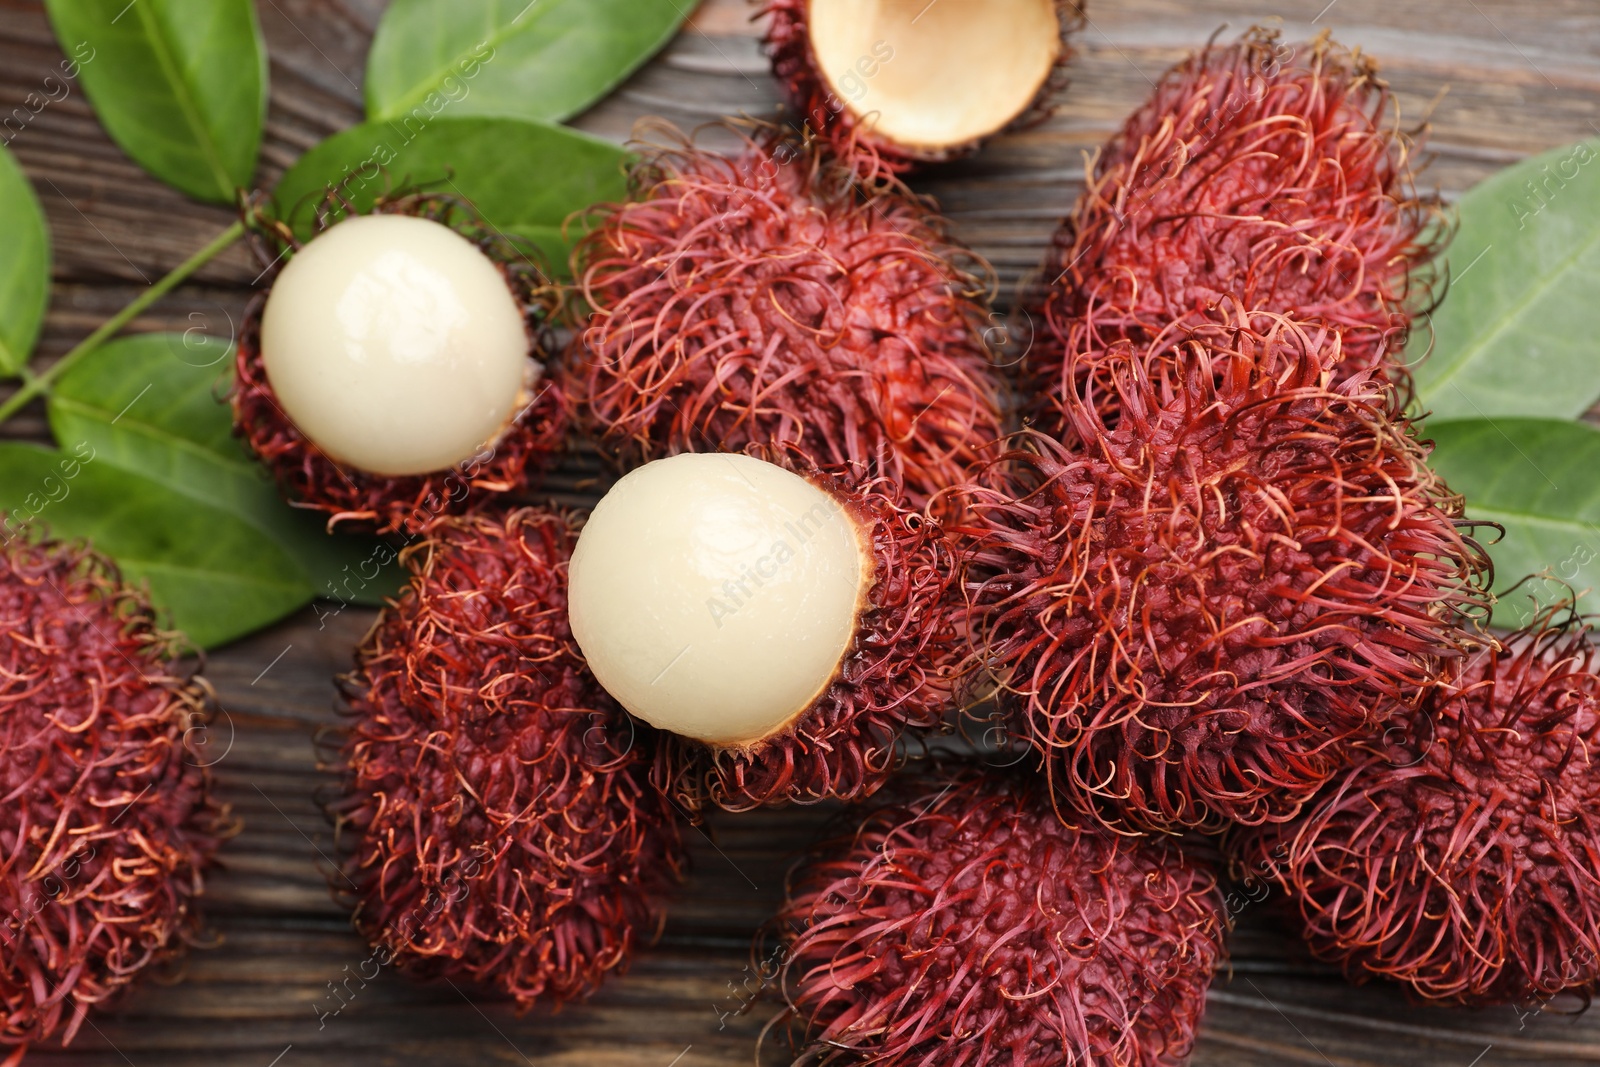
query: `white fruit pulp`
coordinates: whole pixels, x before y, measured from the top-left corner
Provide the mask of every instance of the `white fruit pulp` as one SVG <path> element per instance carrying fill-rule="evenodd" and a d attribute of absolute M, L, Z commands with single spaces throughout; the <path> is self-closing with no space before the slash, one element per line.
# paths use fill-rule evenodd
<path fill-rule="evenodd" d="M 1060 29 L 1054 0 L 820 0 L 812 0 L 807 11 L 810 40 L 822 77 L 835 96 L 829 109 L 848 108 L 876 134 L 910 148 L 928 151 L 969 143 L 997 132 L 1026 110 L 1042 89 L 1060 54 Z M 806 116 L 813 125 L 830 120 L 832 116 Z"/>
<path fill-rule="evenodd" d="M 573 633 L 597 679 L 628 711 L 659 728 L 728 748 L 747 746 L 775 734 L 810 707 L 832 681 L 854 641 L 871 566 L 860 522 L 829 493 L 788 470 L 742 454 L 684 454 L 652 462 L 626 475 L 598 503 L 580 536 L 570 566 L 569 612 Z"/>
<path fill-rule="evenodd" d="M 294 253 L 274 283 L 261 318 L 261 355 L 267 379 L 286 417 L 331 460 L 381 476 L 415 475 L 444 470 L 469 460 L 501 435 L 542 369 L 532 358 L 523 312 L 499 268 L 482 250 L 449 227 L 431 220 L 393 214 L 352 217 L 339 222 Z"/>

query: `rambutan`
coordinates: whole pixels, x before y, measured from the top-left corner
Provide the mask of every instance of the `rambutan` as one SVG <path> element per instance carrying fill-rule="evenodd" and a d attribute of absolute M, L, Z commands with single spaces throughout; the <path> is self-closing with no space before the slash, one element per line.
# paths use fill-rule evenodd
<path fill-rule="evenodd" d="M 1331 386 L 1324 345 L 1336 348 L 1337 334 L 1280 320 L 1266 336 L 1236 329 L 1197 330 L 1171 349 L 1117 346 L 1101 357 L 1100 371 L 1116 392 L 1110 402 L 1093 393 L 1066 408 L 1072 447 L 1031 432 L 1009 456 L 1011 491 L 977 491 L 969 583 L 979 650 L 996 677 L 1018 733 L 1041 751 L 1059 795 L 1082 812 L 1097 812 L 1114 825 L 1157 831 L 1286 819 L 1341 767 L 1344 742 L 1400 711 L 1473 643 L 1467 628 L 1484 613 L 1486 557 L 1457 527 L 1462 503 L 1432 474 L 1394 388 L 1368 373 Z"/>
<path fill-rule="evenodd" d="M 329 514 L 329 524 L 347 524 L 381 533 L 422 533 L 443 517 L 469 511 L 485 500 L 522 489 L 564 443 L 566 423 L 564 392 L 543 364 L 543 324 L 558 302 L 556 291 L 524 248 L 483 224 L 462 203 L 437 195 L 412 194 L 379 200 L 369 215 L 356 215 L 338 200 L 318 215 L 318 234 L 302 245 L 287 227 L 250 216 L 270 282 L 248 308 L 237 343 L 232 404 L 236 432 L 270 470 L 290 502 Z"/>
<path fill-rule="evenodd" d="M 967 768 L 947 768 L 897 788 L 897 797 L 867 814 L 853 834 L 803 862 L 790 876 L 789 896 L 775 924 L 783 942 L 781 987 L 806 1043 L 797 1064 L 861 1063 L 953 1067 L 1040 1067 L 1068 1064 L 1150 1067 L 1183 1063 L 1192 1047 L 1214 969 L 1223 958 L 1227 920 L 1213 871 L 1163 841 L 1123 837 L 1092 824 L 1076 826 L 1059 821 L 1041 782 Z"/>
<path fill-rule="evenodd" d="M 527 508 L 498 517 L 470 516 L 438 523 L 432 536 L 402 553 L 412 581 L 360 645 L 355 673 L 342 680 L 349 716 L 342 748 L 346 795 L 329 808 L 350 844 L 336 888 L 356 887 L 355 924 L 388 962 L 421 976 L 462 979 L 512 997 L 521 1007 L 585 997 L 660 932 L 664 896 L 680 877 L 686 861 L 674 810 L 648 780 L 650 759 L 643 735 L 594 681 L 571 637 L 567 621 L 567 567 L 577 528 L 571 517 Z"/>
<path fill-rule="evenodd" d="M 142 973 L 174 957 L 197 936 L 203 870 L 232 825 L 225 809 L 210 798 L 210 776 L 195 747 L 209 718 L 209 691 L 201 680 L 176 668 L 183 639 L 162 630 L 146 595 L 124 584 L 114 565 L 77 543 L 57 543 L 8 527 L 0 556 L 0 777 L 3 789 L 0 843 L 0 994 L 5 1009 L 0 1043 L 19 1046 L 4 1063 L 15 1066 L 31 1043 L 71 1041 L 91 1010 L 100 1008 Z"/>
<path fill-rule="evenodd" d="M 767 0 L 760 15 L 769 19 L 763 44 L 795 115 L 806 130 L 869 177 L 906 171 L 919 163 L 942 161 L 968 154 L 1005 127 L 1047 115 L 1053 97 L 1066 86 L 1065 66 L 1073 54 L 1067 40 L 1083 23 L 1082 5 L 1066 0 L 987 0 L 983 3 L 928 4 L 925 0 Z"/>
<path fill-rule="evenodd" d="M 1290 910 L 1314 952 L 1360 982 L 1375 977 L 1397 980 L 1423 1000 L 1476 1005 L 1545 1001 L 1568 989 L 1586 997 L 1600 986 L 1600 775 L 1600 662 L 1587 623 L 1557 621 L 1553 612 L 1468 661 L 1460 678 L 1437 692 L 1437 703 L 1364 745 L 1356 759 L 1292 822 L 1236 834 L 1230 845 L 1236 868 L 1288 890 Z"/>
<path fill-rule="evenodd" d="M 896 768 L 901 740 L 940 724 L 951 703 L 967 648 L 954 547 L 937 523 L 871 489 L 852 489 L 814 472 L 807 478 L 744 454 L 685 454 L 648 464 L 626 476 L 600 501 L 583 532 L 572 565 L 572 628 L 598 679 L 629 711 L 662 730 L 654 772 L 656 783 L 692 812 L 710 802 L 735 811 L 775 803 L 861 798 L 877 790 Z"/>
<path fill-rule="evenodd" d="M 1293 47 L 1257 28 L 1230 46 L 1206 48 L 1165 74 L 1149 100 L 1090 163 L 1086 190 L 1054 239 L 1034 301 L 1043 323 L 1029 362 L 1040 392 L 1036 413 L 1047 430 L 1065 418 L 1060 407 L 1074 388 L 1066 364 L 1089 370 L 1082 354 L 1104 351 L 1119 340 L 1148 344 L 1174 323 L 1206 321 L 1228 304 L 1256 329 L 1267 328 L 1254 312 L 1325 323 L 1342 334 L 1343 375 L 1393 363 L 1415 315 L 1433 305 L 1439 273 L 1431 268 L 1449 234 L 1436 197 L 1417 197 L 1410 163 L 1414 145 L 1390 114 L 1394 102 L 1370 59 L 1334 44 L 1327 35 Z"/>
<path fill-rule="evenodd" d="M 812 464 L 859 484 L 887 476 L 915 507 L 967 476 L 982 448 L 1002 435 L 998 388 L 983 332 L 989 323 L 982 263 L 954 244 L 928 206 L 897 185 L 864 194 L 850 173 L 812 147 L 800 147 L 769 133 L 746 138 L 743 152 L 730 158 L 686 145 L 649 154 L 633 173 L 630 201 L 600 208 L 597 225 L 574 249 L 574 276 L 592 313 L 572 356 L 578 410 L 622 467 L 687 451 L 742 451 L 753 445 L 782 462 L 796 449 Z"/>

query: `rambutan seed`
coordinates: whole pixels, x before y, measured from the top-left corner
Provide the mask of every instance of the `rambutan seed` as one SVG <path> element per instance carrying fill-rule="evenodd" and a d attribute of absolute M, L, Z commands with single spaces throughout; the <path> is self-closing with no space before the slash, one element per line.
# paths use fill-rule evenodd
<path fill-rule="evenodd" d="M 1044 1067 L 1067 1063 L 1151 1067 L 1183 1063 L 1193 1044 L 1214 969 L 1222 960 L 1228 922 L 1213 871 L 1164 841 L 1123 837 L 1093 824 L 1070 825 L 1058 819 L 1042 782 L 969 767 L 944 767 L 892 786 L 893 799 L 870 810 L 846 836 L 811 854 L 791 872 L 786 903 L 773 925 L 783 944 L 780 979 L 804 1065 L 867 1062 L 893 1067 L 938 1063 L 944 1067 Z"/>
<path fill-rule="evenodd" d="M 567 624 L 567 571 L 577 526 L 575 517 L 522 508 L 498 517 L 479 515 L 448 520 L 402 555 L 412 580 L 357 650 L 355 671 L 342 681 L 349 712 L 341 752 L 346 795 L 331 806 L 345 856 L 337 892 L 355 885 L 355 924 L 388 963 L 420 976 L 462 980 L 513 997 L 521 1008 L 585 998 L 661 931 L 664 898 L 686 867 L 676 812 L 650 781 L 650 728 L 631 722 L 594 681 Z"/>
<path fill-rule="evenodd" d="M 198 933 L 202 874 L 221 841 L 236 829 L 226 807 L 211 799 L 211 776 L 199 751 L 210 716 L 210 691 L 202 680 L 177 669 L 183 639 L 162 630 L 147 596 L 124 583 L 114 565 L 78 543 L 56 543 L 8 526 L 0 557 L 0 883 L 0 1043 L 19 1046 L 8 1064 L 34 1043 L 71 1041 L 90 1012 L 104 1008 L 125 986 L 179 954 Z"/>
<path fill-rule="evenodd" d="M 736 809 L 770 803 L 868 795 L 889 777 L 903 731 L 937 726 L 948 707 L 965 644 L 958 628 L 953 550 L 937 524 L 878 493 L 851 489 L 814 473 L 809 478 L 748 455 L 683 454 L 649 463 L 625 476 L 600 501 L 583 530 L 571 564 L 571 630 L 602 685 L 634 715 L 669 733 L 661 738 L 655 780 L 692 811 L 708 801 Z"/>
<path fill-rule="evenodd" d="M 929 4 L 924 0 L 767 0 L 761 13 L 769 20 L 763 44 L 799 123 L 868 176 L 904 171 L 919 163 L 946 160 L 973 152 L 986 139 L 1027 116 L 1046 114 L 1051 98 L 1065 85 L 1063 70 L 1072 53 L 1067 38 L 1083 23 L 1081 4 L 1058 0 L 986 0 L 982 3 Z"/>
<path fill-rule="evenodd" d="M 1441 274 L 1432 268 L 1449 234 L 1436 197 L 1417 197 L 1410 161 L 1416 150 L 1392 113 L 1393 99 L 1369 58 L 1336 45 L 1327 35 L 1293 46 L 1258 28 L 1231 45 L 1205 48 L 1167 73 L 1145 103 L 1089 164 L 1087 188 L 1055 237 L 1032 302 L 1042 326 L 1029 360 L 1038 399 L 1033 412 L 1046 432 L 1058 430 L 1065 398 L 1079 387 L 1066 373 L 1069 359 L 1085 372 L 1084 354 L 1106 351 L 1119 340 L 1148 345 L 1172 325 L 1243 316 L 1246 325 L 1263 332 L 1270 327 L 1256 312 L 1324 323 L 1341 335 L 1342 366 L 1334 376 L 1385 366 L 1391 374 L 1413 317 L 1433 306 Z"/>
<path fill-rule="evenodd" d="M 465 511 L 481 498 L 518 489 L 564 439 L 563 395 L 540 360 L 539 331 L 554 302 L 553 291 L 523 250 L 487 230 L 454 201 L 414 195 L 381 202 L 372 213 L 324 220 L 317 235 L 300 247 L 277 228 L 261 227 L 286 253 L 265 293 L 250 305 L 238 347 L 233 405 L 236 431 L 274 473 L 290 500 L 325 511 L 333 523 L 356 523 L 381 532 L 422 532 L 442 516 Z"/>
<path fill-rule="evenodd" d="M 865 193 L 849 172 L 814 146 L 798 146 L 769 131 L 757 131 L 736 156 L 727 157 L 686 145 L 647 154 L 634 172 L 629 202 L 599 207 L 596 225 L 576 246 L 572 262 L 579 295 L 592 311 L 571 355 L 576 409 L 612 460 L 622 468 L 681 452 L 762 450 L 765 458 L 788 464 L 794 458 L 860 485 L 885 477 L 917 508 L 964 480 L 1002 431 L 998 385 L 984 331 L 992 328 L 982 262 L 955 246 L 927 205 L 896 184 Z"/>
<path fill-rule="evenodd" d="M 1469 659 L 1459 677 L 1438 688 L 1432 703 L 1368 741 L 1345 769 L 1293 821 L 1234 834 L 1228 844 L 1235 869 L 1275 884 L 1287 892 L 1286 908 L 1314 952 L 1360 982 L 1376 978 L 1400 981 L 1418 1000 L 1471 1005 L 1542 1003 L 1566 990 L 1588 996 L 1600 983 L 1600 773 L 1600 660 L 1587 621 L 1558 619 L 1556 608 L 1522 630 Z"/>
<path fill-rule="evenodd" d="M 1289 818 L 1343 765 L 1347 742 L 1410 707 L 1451 662 L 1477 646 L 1473 629 L 1486 613 L 1487 557 L 1457 527 L 1462 504 L 1430 470 L 1397 391 L 1369 372 L 1333 386 L 1324 347 L 1338 335 L 1278 319 L 1264 336 L 1240 326 L 1197 329 L 1167 346 L 1117 346 L 1098 357 L 1096 377 L 1114 392 L 1071 399 L 1066 409 L 1070 446 L 1039 433 L 1027 433 L 1007 458 L 1010 491 L 976 490 L 968 584 L 978 651 L 991 668 L 1019 734 L 1037 747 L 1066 806 L 1142 830 L 1214 829 Z"/>

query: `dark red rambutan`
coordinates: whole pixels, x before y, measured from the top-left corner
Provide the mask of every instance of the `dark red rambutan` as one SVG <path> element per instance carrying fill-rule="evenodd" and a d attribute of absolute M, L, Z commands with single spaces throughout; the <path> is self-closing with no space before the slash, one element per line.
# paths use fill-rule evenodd
<path fill-rule="evenodd" d="M 530 373 L 499 433 L 461 461 L 424 473 L 378 474 L 336 456 L 296 425 L 275 391 L 263 359 L 262 324 L 268 301 L 283 269 L 312 242 L 300 243 L 286 226 L 265 221 L 257 211 L 249 215 L 259 257 L 268 264 L 266 288 L 249 304 L 235 350 L 235 381 L 230 395 L 236 433 L 270 471 L 288 501 L 329 515 L 329 523 L 380 533 L 423 533 L 443 517 L 465 513 L 496 497 L 525 489 L 565 442 L 567 419 L 563 387 L 544 361 L 544 323 L 559 302 L 557 292 L 525 248 L 479 221 L 462 202 L 438 195 L 410 194 L 379 199 L 369 214 L 403 216 L 436 222 L 470 241 L 498 268 L 523 319 Z M 317 214 L 317 239 L 356 214 L 337 199 Z M 392 433 L 402 437 L 428 422 L 426 417 L 399 412 L 393 419 Z M 419 320 L 418 332 L 427 332 L 432 323 Z M 421 318 L 443 320 L 436 309 Z"/>
<path fill-rule="evenodd" d="M 1288 903 L 1313 951 L 1360 982 L 1375 977 L 1398 980 L 1424 1000 L 1479 1005 L 1545 1000 L 1569 989 L 1588 996 L 1600 985 L 1600 776 L 1600 661 L 1586 624 L 1559 624 L 1548 613 L 1532 626 L 1469 659 L 1458 681 L 1438 690 L 1436 704 L 1364 745 L 1355 760 L 1293 822 L 1240 833 L 1230 843 L 1236 867 L 1288 890 Z"/>
<path fill-rule="evenodd" d="M 962 768 L 906 784 L 895 800 L 868 813 L 852 836 L 798 866 L 776 925 L 783 942 L 782 990 L 807 1042 L 797 1064 L 854 1063 L 972 1067 L 1074 1064 L 1150 1067 L 1183 1063 L 1192 1046 L 1214 968 L 1224 956 L 1225 912 L 1213 872 L 1164 841 L 1123 837 L 1094 825 L 1071 826 L 1058 819 L 1041 782 Z"/>
<path fill-rule="evenodd" d="M 113 564 L 78 544 L 63 544 L 8 531 L 0 556 L 0 777 L 4 789 L 0 833 L 0 993 L 5 1008 L 0 1043 L 19 1046 L 5 1064 L 16 1065 L 29 1045 L 49 1040 L 70 1043 L 87 1016 L 148 969 L 174 957 L 196 938 L 203 869 L 231 826 L 226 809 L 210 799 L 210 776 L 194 745 L 209 717 L 209 691 L 201 680 L 175 669 L 182 638 L 162 631 L 146 595 L 124 584 Z"/>
<path fill-rule="evenodd" d="M 849 0 L 766 0 L 759 16 L 768 20 L 763 44 L 795 116 L 807 131 L 868 177 L 880 177 L 972 153 L 984 140 L 1008 126 L 1047 117 L 1053 98 L 1066 87 L 1065 68 L 1073 53 L 1067 40 L 1083 23 L 1082 5 L 1064 0 L 1011 0 L 939 5 L 891 0 L 865 11 Z"/>
<path fill-rule="evenodd" d="M 1289 818 L 1344 763 L 1343 743 L 1407 706 L 1472 640 L 1462 626 L 1483 611 L 1485 557 L 1456 527 L 1461 504 L 1430 471 L 1394 388 L 1367 374 L 1332 387 L 1321 351 L 1337 336 L 1279 320 L 1267 336 L 1232 330 L 1197 331 L 1170 350 L 1118 346 L 1102 357 L 1101 371 L 1117 392 L 1109 405 L 1095 394 L 1067 406 L 1073 448 L 1034 432 L 1009 457 L 1012 491 L 977 494 L 970 590 L 980 651 L 995 673 L 1019 731 L 1043 753 L 1059 796 L 1118 825 L 1162 831 Z M 1106 408 L 1120 410 L 1115 426 L 1107 425 Z"/>
<path fill-rule="evenodd" d="M 419 976 L 463 979 L 512 997 L 524 1008 L 537 1001 L 556 1005 L 591 994 L 608 974 L 625 968 L 638 946 L 656 937 L 664 919 L 663 896 L 680 878 L 686 862 L 674 811 L 648 780 L 647 726 L 635 726 L 594 681 L 572 640 L 567 620 L 567 566 L 577 530 L 571 517 L 524 508 L 499 517 L 471 516 L 440 523 L 431 538 L 402 553 L 412 581 L 360 645 L 355 672 L 341 681 L 350 713 L 342 748 L 346 796 L 330 807 L 342 834 L 351 836 L 342 873 L 356 889 L 355 925 L 390 961 Z"/>
<path fill-rule="evenodd" d="M 902 745 L 941 725 L 960 687 L 968 647 L 955 544 L 938 523 L 895 503 L 882 491 L 854 489 L 811 472 L 813 479 L 833 493 L 859 528 L 872 560 L 854 637 L 832 680 L 814 701 L 779 732 L 748 745 L 719 746 L 665 731 L 660 735 L 653 774 L 655 783 L 691 812 L 698 812 L 707 802 L 734 812 L 774 804 L 863 799 L 878 791 L 901 764 Z"/>
<path fill-rule="evenodd" d="M 1064 418 L 1059 407 L 1074 388 L 1066 364 L 1121 340 L 1147 344 L 1175 323 L 1207 320 L 1226 302 L 1260 330 L 1254 311 L 1324 322 L 1342 334 L 1343 374 L 1393 363 L 1414 316 L 1432 305 L 1438 290 L 1432 265 L 1448 236 L 1436 198 L 1416 196 L 1411 168 L 1412 142 L 1390 114 L 1393 100 L 1370 59 L 1337 46 L 1326 35 L 1291 47 L 1273 32 L 1255 29 L 1231 46 L 1205 48 L 1163 76 L 1150 99 L 1090 163 L 1086 192 L 1054 238 L 1037 295 L 1043 324 L 1029 361 L 1038 386 L 1040 424 L 1051 429 Z"/>
<path fill-rule="evenodd" d="M 813 464 L 859 483 L 886 475 L 917 505 L 966 478 L 981 449 L 1002 435 L 998 388 L 983 333 L 989 325 L 982 263 L 955 245 L 926 205 L 898 186 L 864 194 L 848 172 L 816 152 L 765 133 L 732 159 L 686 145 L 650 154 L 633 173 L 630 202 L 602 207 L 598 223 L 573 252 L 578 291 L 593 311 L 573 354 L 576 407 L 624 467 L 684 451 L 742 451 L 755 444 L 776 461 L 787 461 L 793 445 Z"/>

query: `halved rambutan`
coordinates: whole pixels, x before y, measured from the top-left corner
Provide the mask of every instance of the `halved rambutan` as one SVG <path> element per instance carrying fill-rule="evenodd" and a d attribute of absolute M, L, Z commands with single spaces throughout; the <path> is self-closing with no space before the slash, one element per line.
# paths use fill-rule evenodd
<path fill-rule="evenodd" d="M 412 580 L 359 647 L 355 672 L 341 681 L 350 712 L 342 750 L 346 795 L 329 808 L 350 844 L 336 890 L 356 886 L 355 926 L 391 961 L 420 976 L 463 979 L 514 998 L 520 1006 L 561 1003 L 590 994 L 608 974 L 625 968 L 639 945 L 656 937 L 664 919 L 662 899 L 686 864 L 674 811 L 648 780 L 650 758 L 644 737 L 590 676 L 567 625 L 567 566 L 577 529 L 571 517 L 525 508 L 500 517 L 472 516 L 447 521 L 403 555 Z"/>
<path fill-rule="evenodd" d="M 1223 958 L 1227 920 L 1213 871 L 1163 841 L 1123 837 L 1092 824 L 1070 826 L 1057 818 L 1042 782 L 968 768 L 944 768 L 896 788 L 896 799 L 868 813 L 851 835 L 805 861 L 790 876 L 789 897 L 774 925 L 783 941 L 781 987 L 806 1044 L 797 1064 L 859 1063 L 969 1067 L 1082 1064 L 1148 1067 L 1183 1063 L 1192 1046 L 1214 969 Z"/>
<path fill-rule="evenodd" d="M 902 172 L 919 163 L 946 160 L 967 154 L 1009 125 L 1047 115 L 1052 98 L 1066 85 L 1065 66 L 1072 55 L 1067 38 L 1083 24 L 1082 5 L 1068 0 L 991 0 L 937 4 L 919 0 L 767 0 L 760 14 L 768 19 L 764 46 L 799 124 L 868 176 Z"/>
<path fill-rule="evenodd" d="M 938 524 L 874 489 L 853 489 L 813 472 L 809 478 L 742 454 L 684 454 L 648 464 L 626 476 L 600 501 L 584 530 L 572 566 L 572 630 L 600 681 L 630 712 L 661 729 L 653 779 L 691 812 L 709 802 L 734 811 L 769 804 L 866 797 L 883 785 L 898 764 L 901 741 L 940 724 L 951 705 L 967 649 L 954 546 Z"/>
<path fill-rule="evenodd" d="M 70 1042 L 88 1015 L 144 973 L 177 955 L 197 935 L 203 870 L 232 825 L 226 810 L 210 797 L 210 775 L 197 749 L 209 717 L 209 690 L 202 680 L 176 668 L 183 639 L 163 631 L 145 594 L 124 584 L 114 565 L 81 545 L 56 543 L 8 525 L 0 554 L 0 911 L 0 1043 L 19 1046 L 4 1064 L 15 1067 L 31 1043 Z"/>
<path fill-rule="evenodd" d="M 1163 830 L 1279 820 L 1291 816 L 1344 762 L 1342 743 L 1409 705 L 1472 640 L 1463 626 L 1483 610 L 1484 554 L 1456 528 L 1462 503 L 1432 474 L 1394 388 L 1367 373 L 1333 386 L 1318 348 L 1330 335 L 1281 322 L 1267 336 L 1223 329 L 1197 331 L 1171 349 L 1118 346 L 1099 357 L 1098 375 L 1116 389 L 1110 404 L 1092 392 L 1066 408 L 1072 447 L 1032 432 L 1009 457 L 1012 490 L 976 492 L 970 584 L 980 651 L 996 676 L 1019 731 L 1039 749 L 1062 798 L 1119 826 Z"/>
<path fill-rule="evenodd" d="M 1340 774 L 1293 822 L 1238 834 L 1230 845 L 1238 869 L 1287 889 L 1289 909 L 1316 955 L 1339 964 L 1358 982 L 1376 977 L 1402 981 L 1414 996 L 1430 1001 L 1482 1005 L 1545 1001 L 1567 989 L 1586 997 L 1600 984 L 1600 780 L 1600 661 L 1587 624 L 1547 616 L 1469 660 L 1460 678 L 1437 692 L 1437 702 L 1363 746 L 1354 765 Z"/>
<path fill-rule="evenodd" d="M 422 533 L 444 516 L 466 512 L 487 499 L 521 490 L 564 443 L 566 420 L 563 390 L 544 365 L 544 322 L 558 302 L 556 291 L 525 249 L 482 223 L 461 202 L 437 195 L 411 194 L 378 200 L 370 214 L 358 215 L 336 200 L 318 215 L 318 233 L 302 245 L 286 227 L 251 216 L 268 286 L 249 306 L 238 339 L 231 399 L 236 433 L 270 470 L 290 502 L 329 514 L 329 521 L 383 533 Z"/>
<path fill-rule="evenodd" d="M 887 476 L 918 506 L 952 484 L 963 482 L 982 448 L 1002 435 L 998 390 L 983 332 L 989 325 L 982 263 L 954 244 L 927 205 L 897 186 L 866 194 L 838 163 L 771 133 L 757 133 L 734 158 L 687 146 L 653 152 L 634 170 L 630 202 L 602 207 L 597 226 L 576 246 L 573 265 L 580 295 L 593 311 L 572 355 L 578 410 L 623 467 L 684 451 L 741 451 L 754 444 L 781 462 L 795 445 L 814 465 L 860 483 Z"/>
<path fill-rule="evenodd" d="M 1254 311 L 1324 322 L 1341 333 L 1345 374 L 1393 362 L 1414 317 L 1436 299 L 1438 272 L 1430 269 L 1448 236 L 1436 197 L 1417 197 L 1410 163 L 1414 145 L 1390 113 L 1394 102 L 1369 57 L 1343 50 L 1325 34 L 1306 44 L 1284 45 L 1275 32 L 1255 29 L 1230 46 L 1205 48 L 1163 76 L 1152 97 L 1090 163 L 1086 190 L 1054 239 L 1036 295 L 1042 326 L 1029 362 L 1040 392 L 1035 411 L 1047 429 L 1060 422 L 1063 399 L 1074 389 L 1066 365 L 1074 354 L 1104 350 L 1119 339 L 1147 344 L 1174 323 L 1203 320 L 1227 302 L 1259 330 Z"/>

